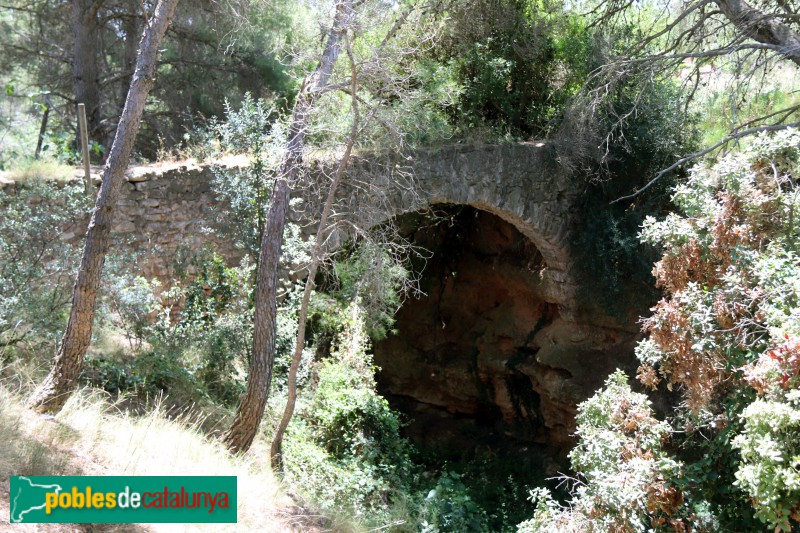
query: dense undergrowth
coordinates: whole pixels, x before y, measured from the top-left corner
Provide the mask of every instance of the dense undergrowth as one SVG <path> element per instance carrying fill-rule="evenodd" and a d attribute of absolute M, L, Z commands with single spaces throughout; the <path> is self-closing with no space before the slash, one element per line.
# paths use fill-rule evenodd
<path fill-rule="evenodd" d="M 398 531 L 509 531 L 527 515 L 526 487 L 536 479 L 536 472 L 517 472 L 507 467 L 503 458 L 458 461 L 424 453 L 401 435 L 406 421 L 377 393 L 369 340 L 391 334 L 393 309 L 403 300 L 399 291 L 410 275 L 396 263 L 384 262 L 387 270 L 367 274 L 380 250 L 353 245 L 333 262 L 312 302 L 311 338 L 304 352 L 300 373 L 300 395 L 297 413 L 286 438 L 283 481 L 286 489 L 324 515 L 323 523 L 340 531 L 389 526 Z M 95 418 L 97 409 L 111 409 L 120 415 L 97 415 L 111 433 L 119 433 L 117 416 L 139 427 L 154 423 L 187 427 L 193 438 L 213 440 L 229 425 L 232 409 L 244 388 L 252 331 L 252 262 L 246 258 L 240 266 L 230 267 L 212 249 L 176 256 L 176 277 L 168 284 L 142 278 L 130 266 L 138 262 L 120 247 L 107 260 L 94 337 L 81 380 L 87 388 L 59 417 L 66 425 L 73 415 L 86 420 Z M 0 195 L 4 216 L 0 225 L 2 262 L 4 290 L 1 303 L 3 390 L 20 390 L 7 409 L 17 412 L 31 385 L 41 380 L 65 322 L 74 263 L 61 261 L 75 257 L 76 251 L 60 237 L 74 222 L 85 216 L 88 208 L 78 184 L 32 180 Z M 270 439 L 286 399 L 286 380 L 296 329 L 300 285 L 286 282 L 279 308 L 277 356 L 268 410 L 259 439 Z M 284 262 L 287 267 L 303 261 L 306 245 L 293 227 Z M 240 189 L 240 178 L 220 171 L 216 181 L 218 195 L 258 193 Z M 257 224 L 259 213 L 248 200 L 229 202 L 244 224 Z M 26 472 L 30 461 L 12 449 L 15 459 L 8 464 L 8 472 Z M 72 473 L 68 466 L 42 464 L 36 472 Z M 248 232 L 231 235 L 247 250 Z M 56 444 L 46 439 L 37 448 L 40 455 Z M 78 428 L 103 439 L 98 426 Z M 155 473 L 161 463 L 155 460 L 148 468 Z"/>
<path fill-rule="evenodd" d="M 93 342 L 81 380 L 86 389 L 72 399 L 51 428 L 20 405 L 31 384 L 41 380 L 64 328 L 78 254 L 61 236 L 85 218 L 90 205 L 61 162 L 76 160 L 71 124 L 67 119 L 43 140 L 52 160 L 20 160 L 38 125 L 39 110 L 30 114 L 27 131 L 10 131 L 15 148 L 0 153 L 0 167 L 19 185 L 0 195 L 0 444 L 0 473 L 90 473 L 94 467 L 129 474 L 236 473 L 253 484 L 252 494 L 288 492 L 322 515 L 320 527 L 334 530 L 453 531 L 727 531 L 790 530 L 800 523 L 800 315 L 800 264 L 796 251 L 800 136 L 794 131 L 760 139 L 726 158 L 702 164 L 686 175 L 670 174 L 630 202 L 608 205 L 705 140 L 717 141 L 734 119 L 743 119 L 738 96 L 721 89 L 699 89 L 690 113 L 676 78 L 668 74 L 651 80 L 649 72 L 619 80 L 609 89 L 606 108 L 584 121 L 578 105 L 584 79 L 610 55 L 631 45 L 638 29 L 627 25 L 615 37 L 596 34 L 586 19 L 562 11 L 556 2 L 508 2 L 500 10 L 490 2 L 453 2 L 440 41 L 396 66 L 405 75 L 402 93 L 383 88 L 369 105 L 386 107 L 403 145 L 549 139 L 584 193 L 576 206 L 575 248 L 582 251 L 576 270 L 608 296 L 607 313 L 628 308 L 628 299 L 656 297 L 647 270 L 663 250 L 654 275 L 666 295 L 644 324 L 648 338 L 639 345 L 641 382 L 681 398 L 664 419 L 657 417 L 647 395 L 633 390 L 622 372 L 608 377 L 605 388 L 579 407 L 577 444 L 570 456 L 575 475 L 551 480 L 534 463 L 519 457 L 445 457 L 418 449 L 402 435 L 406 421 L 377 393 L 369 339 L 392 334 L 393 317 L 414 277 L 400 262 L 384 261 L 386 251 L 352 242 L 330 261 L 313 298 L 308 338 L 300 368 L 298 407 L 286 438 L 282 487 L 268 474 L 262 445 L 271 438 L 284 404 L 301 287 L 286 279 L 279 304 L 276 361 L 268 408 L 254 452 L 233 460 L 213 441 L 226 426 L 245 385 L 252 331 L 253 274 L 275 169 L 281 159 L 288 101 L 251 97 L 242 86 L 239 106 L 226 101 L 226 118 L 210 118 L 165 151 L 209 161 L 234 150 L 252 158 L 248 169 L 216 169 L 215 192 L 230 208 L 217 214 L 233 231 L 227 236 L 247 254 L 241 265 L 228 265 L 213 249 L 176 255 L 175 279 L 158 282 L 138 276 L 136 259 L 118 247 L 107 260 Z M 345 123 L 346 106 L 336 99 L 320 113 L 315 150 L 324 156 L 333 152 L 328 134 Z M 282 269 L 296 274 L 309 259 L 299 227 L 288 225 Z M 796 102 L 789 83 L 780 83 L 746 112 L 759 115 Z M 243 524 L 257 527 L 270 520 L 256 502 L 246 502 Z M 395 145 L 386 132 L 372 133 L 362 149 Z M 140 152 L 152 153 L 159 140 L 151 130 Z M 94 458 L 82 465 L 69 450 Z M 3 137 L 12 127 L 0 119 Z"/>
<path fill-rule="evenodd" d="M 524 531 L 689 531 L 755 531 L 759 530 L 792 531 L 800 522 L 800 452 L 798 448 L 800 367 L 797 338 L 800 333 L 800 264 L 797 253 L 798 180 L 800 176 L 800 132 L 789 130 L 775 135 L 760 137 L 741 150 L 714 163 L 695 166 L 687 182 L 676 187 L 673 199 L 680 210 L 661 220 L 649 217 L 642 228 L 642 238 L 664 250 L 653 272 L 666 295 L 643 323 L 648 337 L 638 345 L 637 354 L 641 364 L 637 378 L 651 389 L 662 387 L 680 394 L 666 420 L 657 420 L 647 396 L 633 392 L 620 372 L 608 379 L 605 389 L 579 407 L 577 447 L 570 454 L 578 476 L 569 506 L 556 502 L 545 490 L 532 493 L 538 505 L 534 518 L 524 525 Z"/>

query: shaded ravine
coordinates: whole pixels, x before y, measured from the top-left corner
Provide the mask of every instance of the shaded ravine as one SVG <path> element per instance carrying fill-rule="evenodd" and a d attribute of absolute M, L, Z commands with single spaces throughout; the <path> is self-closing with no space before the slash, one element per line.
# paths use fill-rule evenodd
<path fill-rule="evenodd" d="M 411 421 L 405 431 L 421 448 L 459 457 L 491 456 L 532 447 L 562 463 L 573 443 L 574 419 L 577 404 L 592 394 L 615 367 L 632 368 L 635 332 L 592 324 L 591 316 L 579 322 L 565 318 L 561 311 L 564 305 L 541 274 L 547 267 L 540 252 L 519 230 L 496 215 L 468 206 L 436 205 L 438 219 L 415 213 L 400 216 L 397 221 L 407 238 L 433 252 L 422 273 L 421 288 L 426 296 L 406 301 L 396 316 L 396 334 L 374 344 L 380 392 Z"/>

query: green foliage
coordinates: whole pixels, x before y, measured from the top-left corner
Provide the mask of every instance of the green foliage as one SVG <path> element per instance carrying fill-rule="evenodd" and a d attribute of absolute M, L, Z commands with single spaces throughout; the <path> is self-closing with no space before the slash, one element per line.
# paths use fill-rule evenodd
<path fill-rule="evenodd" d="M 343 258 L 335 262 L 333 270 L 337 280 L 337 287 L 328 292 L 341 302 L 357 302 L 363 311 L 363 318 L 367 332 L 372 340 L 382 340 L 389 334 L 394 323 L 394 314 L 401 305 L 410 275 L 404 265 L 389 254 L 385 248 L 373 241 L 365 241 L 356 245 L 354 250 Z"/>
<path fill-rule="evenodd" d="M 585 79 L 592 54 L 593 35 L 580 17 L 567 14 L 561 2 L 514 0 L 506 2 L 454 2 L 450 9 L 447 28 L 439 44 L 431 51 L 436 60 L 446 68 L 449 76 L 459 88 L 456 102 L 445 108 L 450 120 L 461 134 L 469 135 L 482 128 L 487 129 L 496 137 L 541 137 L 553 129 L 569 98 L 575 95 Z"/>
<path fill-rule="evenodd" d="M 425 470 L 417 485 L 414 502 L 417 506 L 418 529 L 426 531 L 474 531 L 499 533 L 514 531 L 517 523 L 528 515 L 526 503 L 529 485 L 541 483 L 544 473 L 537 461 L 540 457 L 529 448 L 526 453 L 501 451 L 495 455 L 465 457 L 457 461 L 444 461 L 438 455 L 421 452 L 419 461 Z"/>
<path fill-rule="evenodd" d="M 569 454 L 574 469 L 582 474 L 584 481 L 575 488 L 569 509 L 554 501 L 545 488 L 530 493 L 537 505 L 534 518 L 521 526 L 521 531 L 551 531 L 558 530 L 579 531 L 591 523 L 590 529 L 600 531 L 647 531 L 669 523 L 674 526 L 680 522 L 679 514 L 683 501 L 682 494 L 675 484 L 680 478 L 682 466 L 662 446 L 671 429 L 668 423 L 655 420 L 649 401 L 645 395 L 633 392 L 627 383 L 627 376 L 619 370 L 608 378 L 604 388 L 588 400 L 579 405 L 576 419 L 578 444 Z"/>
<path fill-rule="evenodd" d="M 179 283 L 161 295 L 162 302 L 157 319 L 148 330 L 148 342 L 155 352 L 169 359 L 183 360 L 212 397 L 226 405 L 234 404 L 243 390 L 243 370 L 248 359 L 252 334 L 252 312 L 250 301 L 254 266 L 245 260 L 240 267 L 227 267 L 223 259 L 213 251 L 208 250 L 189 260 L 194 274 L 183 288 Z M 177 309 L 179 313 L 177 320 L 172 317 Z"/>
<path fill-rule="evenodd" d="M 261 98 L 254 98 L 250 92 L 244 94 L 237 109 L 227 98 L 224 102 L 224 117 L 212 117 L 204 126 L 186 134 L 187 150 L 190 154 L 201 159 L 211 159 L 227 153 L 252 155 L 257 158 L 272 160 L 271 151 L 278 149 L 282 146 L 284 137 L 280 132 L 281 124 L 276 121 L 280 115 L 277 109 L 268 100 Z"/>
<path fill-rule="evenodd" d="M 263 96 L 290 98 L 294 84 L 287 74 L 280 48 L 282 43 L 293 38 L 292 19 L 299 14 L 293 2 L 277 1 L 269 3 L 253 2 L 236 6 L 217 4 L 181 3 L 171 28 L 163 41 L 158 70 L 158 82 L 154 85 L 136 142 L 136 153 L 152 159 L 161 151 L 171 152 L 181 142 L 183 133 L 209 117 L 224 115 L 224 100 L 239 101 L 247 91 Z M 96 5 L 96 12 L 82 19 L 83 24 L 73 28 L 68 6 L 30 5 L 14 0 L 3 7 L 0 19 L 7 46 L 0 62 L 0 90 L 18 100 L 26 94 L 37 97 L 35 103 L 40 104 L 42 95 L 49 94 L 52 105 L 47 133 L 59 132 L 48 152 L 76 154 L 74 100 L 75 82 L 73 66 L 90 61 L 86 57 L 73 61 L 74 37 L 76 31 L 90 39 L 95 35 L 96 63 L 100 108 L 97 112 L 97 129 L 90 132 L 94 149 L 110 142 L 128 90 L 137 47 L 147 18 L 155 5 L 142 6 L 115 0 Z M 17 105 L 8 116 L 13 124 L 25 123 L 27 132 L 18 152 L 31 155 L 34 150 L 41 112 L 28 106 Z"/>
<path fill-rule="evenodd" d="M 210 248 L 187 258 L 176 270 L 182 271 L 181 279 L 173 280 L 171 287 L 164 289 L 158 281 L 131 276 L 126 265 L 134 261 L 130 258 L 112 256 L 104 276 L 102 317 L 127 336 L 132 354 L 112 356 L 102 354 L 90 360 L 91 370 L 87 372 L 86 380 L 114 393 L 127 391 L 150 397 L 159 391 L 191 398 L 210 398 L 224 405 L 234 405 L 244 388 L 244 369 L 247 365 L 252 336 L 252 319 L 251 298 L 253 267 L 246 259 L 239 267 L 228 267 L 220 256 Z"/>
<path fill-rule="evenodd" d="M 641 357 L 646 364 L 659 364 L 661 373 L 673 385 L 683 385 L 691 407 L 697 411 L 708 403 L 716 389 L 715 381 L 756 358 L 770 346 L 782 346 L 786 334 L 794 335 L 798 330 L 796 307 L 799 297 L 794 279 L 798 264 L 794 252 L 796 233 L 794 218 L 799 200 L 793 183 L 800 171 L 800 136 L 794 130 L 756 140 L 748 151 L 726 158 L 712 167 L 696 167 L 687 183 L 676 188 L 674 200 L 685 215 L 672 214 L 662 221 L 649 218 L 642 229 L 643 239 L 664 246 L 665 253 L 655 270 L 659 284 L 667 289 L 671 297 L 662 301 L 647 323 L 652 339 L 640 348 Z M 683 366 L 691 363 L 693 375 L 683 377 Z"/>
<path fill-rule="evenodd" d="M 286 393 L 289 372 L 293 357 L 297 337 L 299 308 L 305 284 L 298 282 L 290 285 L 284 297 L 278 304 L 276 331 L 276 350 L 271 389 L 278 396 Z M 298 389 L 304 387 L 307 383 L 311 375 L 311 368 L 313 356 L 313 352 L 308 345 L 303 350 L 297 376 Z M 309 346 L 312 342 L 313 336 L 309 336 Z"/>
<path fill-rule="evenodd" d="M 575 490 L 571 509 L 562 508 L 543 494 L 531 525 L 559 523 L 577 529 L 627 523 L 626 528 L 691 527 L 698 530 L 756 530 L 756 518 L 775 531 L 790 531 L 800 519 L 800 484 L 798 480 L 800 420 L 800 343 L 798 339 L 800 292 L 800 261 L 796 255 L 798 198 L 797 181 L 800 177 L 800 132 L 790 130 L 757 138 L 741 151 L 709 165 L 696 165 L 687 182 L 676 187 L 673 200 L 680 210 L 659 221 L 648 217 L 643 226 L 641 238 L 662 248 L 663 254 L 653 273 L 666 294 L 643 324 L 650 337 L 638 344 L 639 380 L 653 388 L 665 382 L 668 389 L 679 391 L 683 400 L 673 412 L 672 427 L 642 413 L 644 397 L 627 392 L 610 381 L 605 390 L 581 406 L 578 418 L 579 444 L 570 455 L 587 482 Z M 625 472 L 624 483 L 613 474 Z M 672 454 L 665 455 L 667 437 Z M 625 453 L 612 453 L 620 444 Z M 629 472 L 629 466 L 646 467 Z"/>
<path fill-rule="evenodd" d="M 678 158 L 697 149 L 698 125 L 695 115 L 686 115 L 683 107 L 684 99 L 672 79 L 650 79 L 645 72 L 619 81 L 610 88 L 604 108 L 596 111 L 594 128 L 601 133 L 600 139 L 590 136 L 593 141 L 602 145 L 604 162 L 593 170 L 577 173 L 576 180 L 587 181 L 585 193 L 577 200 L 576 207 L 578 229 L 574 234 L 576 272 L 585 282 L 581 285 L 594 292 L 581 296 L 588 301 L 602 299 L 601 306 L 613 314 L 636 308 L 644 310 L 657 299 L 650 272 L 658 256 L 652 248 L 643 245 L 637 235 L 645 217 L 672 209 L 670 202 L 671 190 L 682 175 L 680 170 L 666 174 L 635 199 L 611 203 L 643 187 L 657 172 L 668 167 Z M 581 140 L 581 132 L 567 127 L 561 133 L 571 143 L 571 136 Z"/>
<path fill-rule="evenodd" d="M 192 401 L 204 395 L 204 391 L 193 375 L 185 367 L 182 361 L 159 353 L 150 351 L 138 355 L 132 359 L 100 356 L 87 360 L 87 367 L 84 371 L 84 379 L 112 394 L 134 394 L 141 399 L 153 399 L 166 393 L 174 396 L 176 401 Z"/>
<path fill-rule="evenodd" d="M 372 462 L 380 460 L 392 463 L 398 451 L 393 441 L 397 440 L 397 434 L 400 428 L 400 422 L 396 414 L 391 412 L 385 399 L 377 395 L 355 368 L 327 361 L 322 363 L 317 375 L 319 380 L 309 411 L 314 415 L 314 422 L 318 427 L 320 444 L 335 457 L 358 456 L 364 460 Z"/>
<path fill-rule="evenodd" d="M 452 471 L 445 471 L 440 476 L 434 488 L 429 491 L 421 506 L 420 513 L 420 531 L 427 533 L 450 532 L 478 532 L 487 531 L 487 524 L 488 520 L 487 511 L 469 495 L 469 490 L 462 480 L 462 475 Z"/>
<path fill-rule="evenodd" d="M 263 99 L 256 100 L 248 93 L 244 97 L 239 108 L 235 109 L 227 100 L 225 106 L 226 116 L 224 121 L 212 119 L 206 128 L 197 131 L 191 145 L 191 153 L 213 163 L 225 154 L 247 155 L 248 164 L 241 167 L 213 166 L 214 177 L 212 185 L 217 196 L 227 206 L 216 215 L 219 226 L 233 238 L 236 245 L 246 250 L 253 260 L 257 258 L 267 214 L 274 175 L 278 172 L 286 138 L 285 125 L 280 114 Z M 297 224 L 289 222 L 285 230 L 283 253 L 284 262 L 294 266 L 307 262 L 306 245 L 300 238 L 300 230 Z"/>
<path fill-rule="evenodd" d="M 697 95 L 695 106 L 702 117 L 704 144 L 711 145 L 727 137 L 734 126 L 738 123 L 743 123 L 776 113 L 780 114 L 798 105 L 800 98 L 794 90 L 795 80 L 792 66 L 776 69 L 759 81 L 743 82 L 738 76 L 723 72 L 714 73 L 720 80 L 713 84 L 711 88 Z M 787 113 L 787 120 L 798 120 L 798 111 Z"/>
<path fill-rule="evenodd" d="M 744 424 L 743 432 L 734 439 L 733 444 L 740 451 L 743 463 L 736 473 L 736 485 L 746 491 L 751 498 L 756 512 L 756 517 L 776 530 L 789 531 L 793 529 L 790 520 L 800 521 L 800 473 L 800 390 L 795 388 L 787 393 L 783 401 L 759 399 L 750 404 L 741 414 Z"/>
<path fill-rule="evenodd" d="M 643 365 L 639 376 L 651 386 L 666 378 L 669 387 L 680 387 L 691 411 L 684 415 L 684 426 L 707 428 L 702 436 L 691 430 L 681 439 L 686 450 L 701 447 L 723 467 L 714 471 L 725 478 L 711 477 L 708 469 L 697 468 L 694 483 L 716 507 L 719 518 L 732 525 L 752 523 L 752 514 L 772 526 L 785 528 L 793 510 L 789 504 L 798 493 L 788 485 L 780 498 L 774 493 L 762 501 L 764 484 L 772 483 L 771 457 L 752 453 L 763 443 L 767 451 L 772 440 L 782 441 L 778 413 L 793 409 L 786 396 L 797 388 L 795 355 L 800 293 L 796 280 L 800 270 L 794 250 L 797 230 L 794 221 L 797 204 L 796 180 L 800 173 L 800 136 L 795 130 L 755 139 L 747 149 L 709 166 L 696 166 L 688 182 L 676 188 L 675 201 L 684 215 L 672 214 L 662 221 L 648 220 L 643 227 L 642 237 L 665 248 L 664 256 L 656 267 L 657 278 L 671 296 L 659 303 L 646 325 L 652 336 L 638 348 Z M 723 498 L 714 496 L 721 485 L 733 485 L 735 474 L 736 484 L 746 491 Z M 767 405 L 774 406 L 776 427 L 760 423 L 759 412 Z M 751 505 L 735 504 L 749 500 Z"/>
<path fill-rule="evenodd" d="M 376 392 L 371 357 L 367 352 L 368 340 L 356 306 L 351 307 L 352 322 L 338 338 L 337 349 L 331 358 L 322 362 L 316 372 L 316 386 L 310 397 L 300 403 L 298 413 L 290 426 L 285 445 L 286 473 L 288 482 L 303 487 L 323 509 L 344 511 L 375 520 L 388 514 L 393 495 L 407 490 L 413 468 L 409 455 L 411 446 L 398 434 L 401 424 L 398 416 Z"/>
<path fill-rule="evenodd" d="M 59 183 L 31 179 L 10 192 L 0 191 L 0 208 L 2 212 L 0 219 L 0 355 L 6 355 L 8 350 L 24 340 L 31 348 L 43 342 L 53 346 L 63 329 L 65 314 L 70 299 L 73 276 L 78 259 L 71 246 L 61 238 L 67 232 L 81 232 L 77 222 L 88 212 L 89 204 L 81 184 L 75 182 Z"/>
<path fill-rule="evenodd" d="M 156 280 L 148 280 L 140 276 L 131 279 L 123 275 L 118 276 L 112 276 L 108 287 L 103 292 L 104 299 L 109 302 L 111 322 L 125 333 L 131 348 L 138 350 L 148 333 L 156 312 L 160 309 L 160 301 L 156 296 L 160 283 Z"/>
<path fill-rule="evenodd" d="M 192 280 L 183 291 L 183 300 L 181 312 L 181 323 L 186 324 L 198 324 L 201 328 L 210 326 L 216 317 L 228 311 L 238 303 L 237 299 L 247 298 L 247 288 L 251 272 L 247 266 L 241 269 L 227 267 L 224 259 L 214 251 L 206 249 L 197 256 L 193 257 L 190 262 L 194 269 L 195 273 Z"/>

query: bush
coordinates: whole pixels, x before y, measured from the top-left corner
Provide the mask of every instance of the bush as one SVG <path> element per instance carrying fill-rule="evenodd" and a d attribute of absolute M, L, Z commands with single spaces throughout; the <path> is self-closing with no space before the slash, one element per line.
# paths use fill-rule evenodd
<path fill-rule="evenodd" d="M 289 428 L 285 448 L 287 481 L 308 490 L 313 500 L 324 509 L 349 511 L 358 516 L 377 519 L 388 514 L 395 494 L 408 493 L 413 467 L 410 458 L 411 447 L 399 434 L 401 423 L 398 416 L 376 392 L 371 357 L 367 352 L 367 340 L 363 325 L 356 310 L 351 323 L 338 338 L 338 346 L 331 359 L 321 362 L 316 373 L 316 386 L 310 397 L 301 402 L 296 416 Z"/>
<path fill-rule="evenodd" d="M 444 471 L 439 477 L 435 486 L 428 493 L 422 502 L 419 514 L 420 520 L 420 531 L 427 533 L 432 533 L 456 531 L 461 532 L 477 532 L 490 531 L 487 527 L 488 515 L 478 502 L 471 497 L 469 488 L 465 485 L 460 474 L 450 471 Z"/>
<path fill-rule="evenodd" d="M 458 89 L 445 111 L 455 129 L 463 134 L 472 134 L 483 129 L 491 137 L 529 138 L 542 136 L 553 129 L 568 99 L 577 93 L 586 77 L 593 46 L 592 32 L 580 17 L 567 14 L 561 4 L 547 1 L 539 2 L 522 1 L 494 2 L 454 2 L 448 10 L 447 26 L 438 44 L 430 53 L 441 66 L 438 78 L 451 78 Z"/>
<path fill-rule="evenodd" d="M 402 259 L 389 254 L 390 245 L 385 246 L 371 240 L 366 240 L 355 244 L 334 262 L 333 273 L 335 280 L 328 291 L 338 302 L 343 302 L 345 306 L 350 302 L 358 302 L 366 332 L 372 340 L 383 340 L 388 334 L 393 333 L 394 315 L 401 305 L 407 291 L 412 290 L 416 285 L 409 272 L 402 263 Z"/>
<path fill-rule="evenodd" d="M 606 380 L 605 387 L 591 398 L 579 405 L 576 419 L 578 444 L 569 454 L 573 468 L 581 474 L 581 480 L 574 492 L 568 509 L 555 502 L 545 488 L 530 493 L 537 506 L 533 519 L 520 526 L 521 531 L 550 531 L 559 530 L 580 531 L 586 529 L 602 531 L 646 531 L 663 526 L 680 527 L 683 523 L 681 515 L 685 515 L 683 495 L 678 485 L 682 465 L 671 457 L 663 445 L 671 430 L 669 424 L 655 420 L 649 400 L 645 395 L 633 392 L 627 383 L 627 376 L 619 370 Z"/>
<path fill-rule="evenodd" d="M 663 384 L 683 397 L 672 413 L 674 428 L 627 406 L 644 404 L 612 383 L 590 403 L 606 394 L 614 417 L 607 419 L 619 427 L 610 433 L 602 415 L 610 411 L 582 406 L 578 419 L 580 443 L 570 456 L 587 483 L 576 489 L 570 510 L 561 507 L 542 493 L 534 519 L 526 528 L 563 521 L 580 530 L 580 524 L 638 529 L 667 527 L 720 530 L 756 530 L 756 518 L 775 531 L 789 531 L 800 522 L 800 449 L 797 444 L 800 431 L 800 263 L 796 250 L 798 231 L 794 216 L 800 208 L 800 132 L 791 129 L 753 140 L 746 148 L 711 165 L 696 165 L 687 182 L 677 187 L 673 199 L 680 210 L 659 221 L 648 217 L 642 229 L 642 239 L 662 247 L 663 254 L 653 273 L 666 294 L 643 324 L 649 337 L 638 345 L 637 354 L 642 364 L 637 375 L 642 383 L 653 388 Z M 637 463 L 645 470 L 614 477 Z M 664 455 L 666 438 L 675 458 Z M 621 454 L 610 453 L 618 443 L 623 445 Z M 587 432 L 587 423 L 602 430 Z M 649 499 L 655 487 L 657 499 Z"/>
<path fill-rule="evenodd" d="M 789 531 L 793 529 L 790 520 L 800 523 L 800 443 L 800 390 L 795 388 L 787 393 L 782 401 L 759 399 L 750 404 L 741 415 L 744 422 L 743 432 L 734 439 L 733 446 L 741 452 L 742 463 L 736 474 L 736 485 L 745 491 L 752 499 L 756 517 L 776 530 Z"/>
<path fill-rule="evenodd" d="M 132 349 L 138 351 L 149 332 L 154 317 L 160 306 L 160 301 L 157 296 L 160 284 L 157 280 L 148 280 L 138 275 L 132 279 L 124 274 L 116 276 L 105 276 L 111 278 L 102 294 L 109 307 L 109 318 L 112 324 L 123 331 Z"/>
<path fill-rule="evenodd" d="M 165 394 L 171 394 L 178 405 L 183 401 L 189 402 L 205 395 L 202 388 L 191 373 L 185 368 L 183 362 L 167 355 L 149 351 L 132 358 L 98 357 L 90 359 L 84 372 L 84 379 L 112 394 L 130 393 L 144 400 L 150 400 Z"/>
<path fill-rule="evenodd" d="M 155 352 L 169 359 L 181 360 L 202 385 L 211 397 L 226 405 L 234 405 L 244 390 L 245 370 L 250 353 L 252 334 L 252 317 L 251 296 L 254 266 L 245 259 L 239 267 L 227 267 L 223 259 L 212 250 L 208 249 L 189 259 L 196 273 L 189 281 L 177 282 L 174 287 L 161 295 L 162 303 L 157 321 L 148 328 L 148 342 Z"/>
<path fill-rule="evenodd" d="M 90 203 L 79 182 L 56 183 L 31 179 L 11 193 L 0 190 L 0 208 L 2 212 L 0 219 L 0 359 L 10 354 L 12 349 L 24 341 L 32 347 L 44 343 L 54 347 L 64 326 L 78 257 L 73 248 L 61 238 L 65 233 L 71 231 L 81 233 L 83 229 L 77 227 L 78 222 L 88 212 Z"/>
<path fill-rule="evenodd" d="M 112 256 L 104 276 L 103 299 L 106 318 L 114 328 L 122 330 L 128 338 L 132 353 L 113 356 L 102 354 L 91 360 L 86 379 L 113 393 L 131 391 L 148 395 L 158 391 L 188 395 L 188 402 L 194 397 L 209 397 L 225 405 L 234 405 L 244 390 L 245 372 L 252 340 L 252 317 L 251 298 L 253 267 L 246 258 L 239 267 L 228 267 L 220 256 L 210 248 L 189 257 L 178 269 L 182 279 L 172 280 L 172 287 L 164 291 L 158 281 L 131 276 L 124 265 L 126 256 Z"/>

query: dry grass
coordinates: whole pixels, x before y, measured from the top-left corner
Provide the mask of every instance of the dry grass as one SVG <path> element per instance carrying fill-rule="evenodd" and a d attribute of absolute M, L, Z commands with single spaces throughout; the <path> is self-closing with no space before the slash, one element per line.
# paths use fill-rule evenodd
<path fill-rule="evenodd" d="M 67 182 L 76 178 L 76 168 L 72 166 L 67 165 L 48 159 L 41 159 L 25 158 L 20 160 L 11 168 L 3 173 L 3 177 L 8 180 L 19 183 L 23 183 L 33 179 L 39 179 L 49 181 Z"/>
<path fill-rule="evenodd" d="M 285 493 L 267 465 L 267 445 L 261 438 L 244 457 L 231 457 L 219 443 L 210 440 L 199 431 L 200 420 L 171 420 L 166 418 L 159 401 L 146 416 L 132 416 L 107 400 L 104 394 L 95 390 L 85 389 L 74 395 L 57 417 L 40 416 L 24 407 L 21 396 L 0 384 L 0 530 L 19 531 L 247 531 L 321 531 L 320 519 L 299 508 Z M 21 474 L 32 475 L 236 475 L 238 479 L 238 524 L 159 524 L 111 526 L 85 525 L 8 525 L 8 476 Z"/>

